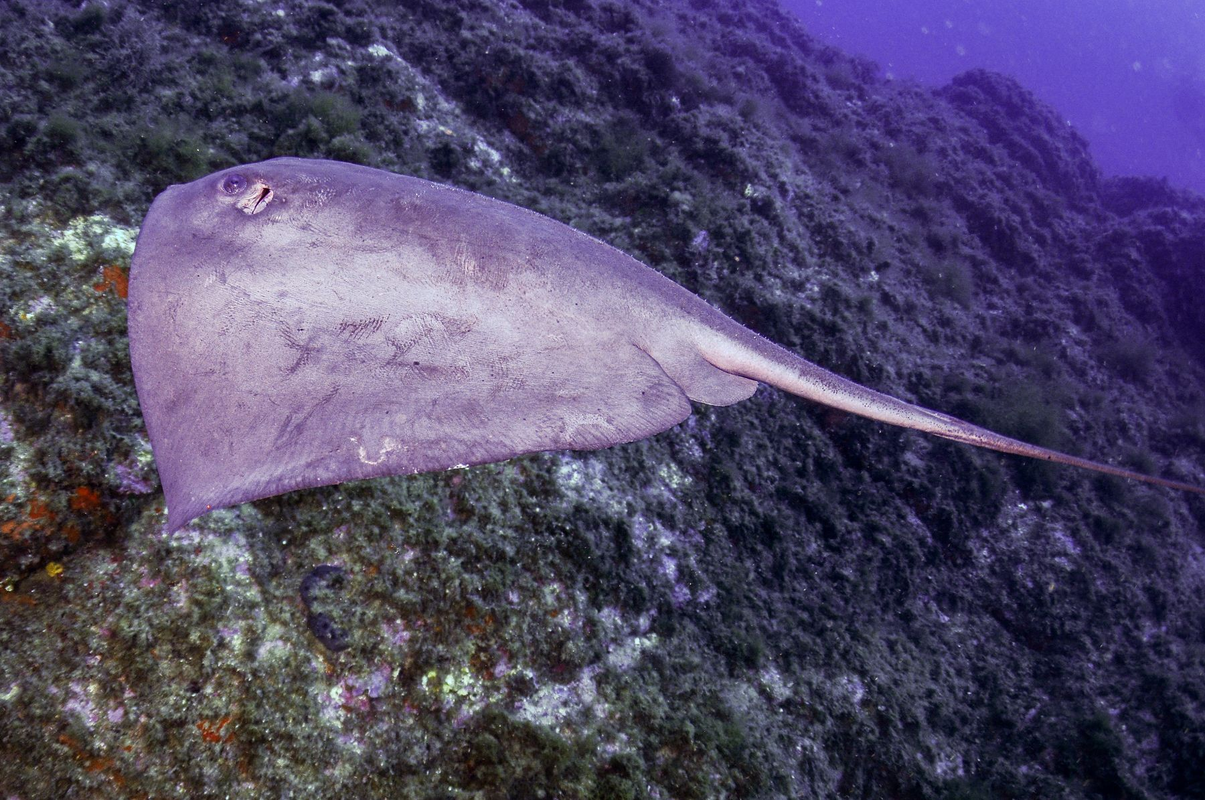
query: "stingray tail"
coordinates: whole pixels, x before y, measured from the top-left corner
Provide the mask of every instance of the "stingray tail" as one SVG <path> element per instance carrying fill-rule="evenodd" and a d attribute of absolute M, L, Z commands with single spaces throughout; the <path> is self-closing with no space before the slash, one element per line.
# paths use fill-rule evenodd
<path fill-rule="evenodd" d="M 984 448 L 1067 465 L 1198 494 L 1205 494 L 1205 487 L 1144 474 L 1048 449 L 1005 436 L 948 415 L 906 402 L 858 384 L 803 359 L 764 338 L 741 328 L 742 336 L 733 336 L 731 332 L 709 331 L 698 340 L 699 351 L 708 362 L 726 372 L 762 382 L 811 401 L 885 423 L 926 432 L 944 438 Z"/>

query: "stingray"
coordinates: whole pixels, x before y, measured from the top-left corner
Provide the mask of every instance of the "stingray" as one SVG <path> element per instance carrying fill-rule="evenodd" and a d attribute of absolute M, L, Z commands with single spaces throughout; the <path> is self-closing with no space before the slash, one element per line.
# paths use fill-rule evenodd
<path fill-rule="evenodd" d="M 694 294 L 622 252 L 550 218 L 489 197 L 407 176 L 335 161 L 279 158 L 227 169 L 187 184 L 170 186 L 154 200 L 138 236 L 129 282 L 129 342 L 135 382 L 167 504 L 167 528 L 174 531 L 207 511 L 295 490 L 354 480 L 475 465 L 545 450 L 590 450 L 646 438 L 684 421 L 696 403 L 724 406 L 749 398 L 761 383 L 846 412 L 977 446 L 1200 493 L 1203 489 L 1035 446 L 870 389 L 811 363 L 737 323 Z"/>

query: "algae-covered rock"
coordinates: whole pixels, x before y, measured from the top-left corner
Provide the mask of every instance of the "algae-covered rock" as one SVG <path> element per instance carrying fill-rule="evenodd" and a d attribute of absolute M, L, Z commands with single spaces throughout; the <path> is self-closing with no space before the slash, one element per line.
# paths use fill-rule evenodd
<path fill-rule="evenodd" d="M 936 92 L 879 79 L 873 66 L 821 45 L 768 0 L 576 0 L 365 2 L 12 1 L 0 5 L 0 651 L 0 788 L 6 797 L 568 797 L 1200 797 L 1203 718 L 1201 499 L 1012 459 L 871 424 L 764 389 L 737 407 L 706 408 L 664 435 L 600 452 L 525 456 L 504 464 L 298 492 L 210 514 L 170 536 L 128 366 L 123 295 L 132 239 L 151 199 L 167 185 L 225 166 L 281 154 L 343 158 L 478 190 L 553 216 L 629 252 L 784 346 L 874 388 L 1080 453 L 1199 483 L 1205 474 L 1198 260 L 1205 213 L 1201 200 L 1150 182 L 1101 180 L 1079 137 L 1014 81 L 977 71 Z M 338 587 L 301 586 L 320 564 L 339 571 Z"/>

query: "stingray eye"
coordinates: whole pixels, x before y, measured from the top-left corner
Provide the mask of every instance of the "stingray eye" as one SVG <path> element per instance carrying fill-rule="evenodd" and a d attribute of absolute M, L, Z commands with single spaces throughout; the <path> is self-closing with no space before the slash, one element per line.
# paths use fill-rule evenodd
<path fill-rule="evenodd" d="M 223 181 L 221 187 L 224 192 L 233 195 L 241 193 L 247 187 L 247 180 L 240 174 L 234 173 L 227 176 Z"/>

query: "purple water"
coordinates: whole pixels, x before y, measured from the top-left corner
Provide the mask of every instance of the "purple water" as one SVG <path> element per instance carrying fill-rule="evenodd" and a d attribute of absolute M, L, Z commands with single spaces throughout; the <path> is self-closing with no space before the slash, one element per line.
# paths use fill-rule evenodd
<path fill-rule="evenodd" d="M 1106 174 L 1140 174 L 1167 177 L 1171 183 L 1205 194 L 1205 0 L 865 0 L 782 0 L 783 6 L 797 13 L 814 35 L 847 52 L 865 55 L 878 62 L 886 75 L 939 86 L 961 71 L 980 66 L 1013 76 L 1056 109 L 1090 142 L 1094 155 Z"/>

